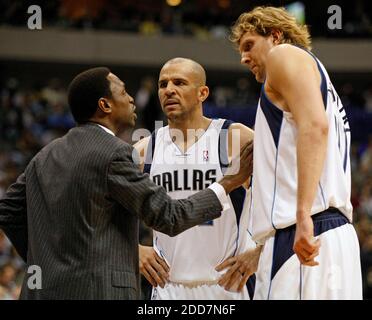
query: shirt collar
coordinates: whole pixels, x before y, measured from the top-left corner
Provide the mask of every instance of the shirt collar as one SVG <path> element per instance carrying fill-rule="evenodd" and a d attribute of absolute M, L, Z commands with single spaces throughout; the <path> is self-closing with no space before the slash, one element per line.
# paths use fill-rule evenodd
<path fill-rule="evenodd" d="M 99 124 L 96 124 L 108 133 L 114 136 L 116 135 L 109 129 L 104 126 L 103 126 Z"/>

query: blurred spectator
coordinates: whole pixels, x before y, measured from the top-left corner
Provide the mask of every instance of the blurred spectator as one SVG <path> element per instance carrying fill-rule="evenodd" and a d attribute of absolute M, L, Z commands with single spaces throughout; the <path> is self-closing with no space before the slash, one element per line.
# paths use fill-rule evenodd
<path fill-rule="evenodd" d="M 372 85 L 370 85 L 369 88 L 366 89 L 363 95 L 365 102 L 365 110 L 368 112 L 372 113 Z"/>
<path fill-rule="evenodd" d="M 140 120 L 145 128 L 152 132 L 155 128 L 155 121 L 159 121 L 163 119 L 163 114 L 160 105 L 158 101 L 157 89 L 157 85 L 156 81 L 153 77 L 147 76 L 141 82 L 140 87 L 135 96 L 135 102 Z"/>

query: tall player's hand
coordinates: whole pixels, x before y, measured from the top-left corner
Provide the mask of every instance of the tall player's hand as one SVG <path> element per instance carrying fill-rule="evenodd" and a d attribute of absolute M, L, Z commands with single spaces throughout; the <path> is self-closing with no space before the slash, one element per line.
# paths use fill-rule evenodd
<path fill-rule="evenodd" d="M 320 264 L 314 259 L 319 253 L 320 244 L 320 240 L 314 238 L 314 227 L 312 219 L 310 215 L 305 216 L 297 219 L 296 227 L 296 231 L 293 249 L 299 259 L 301 264 L 308 266 L 315 266 Z"/>
<path fill-rule="evenodd" d="M 263 246 L 259 246 L 254 249 L 248 250 L 241 254 L 227 259 L 216 267 L 216 271 L 221 271 L 226 268 L 229 268 L 223 276 L 219 280 L 218 284 L 224 288 L 229 291 L 242 291 L 248 279 L 251 275 L 257 271 L 258 263 L 262 247 Z"/>
<path fill-rule="evenodd" d="M 241 148 L 240 156 L 233 158 L 225 175 L 219 182 L 224 188 L 227 194 L 240 186 L 248 180 L 252 173 L 253 169 L 253 139 L 247 143 Z"/>
<path fill-rule="evenodd" d="M 152 247 L 139 245 L 139 267 L 141 274 L 145 276 L 146 279 L 150 282 L 152 286 L 156 287 L 158 285 L 163 288 L 169 277 L 169 267 L 164 259 L 161 258 Z"/>

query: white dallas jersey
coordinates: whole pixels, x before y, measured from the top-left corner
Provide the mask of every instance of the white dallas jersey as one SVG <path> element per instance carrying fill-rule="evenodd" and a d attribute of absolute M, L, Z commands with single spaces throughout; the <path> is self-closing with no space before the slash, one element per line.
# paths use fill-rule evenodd
<path fill-rule="evenodd" d="M 229 197 L 230 209 L 222 213 L 221 217 L 203 224 L 191 228 L 174 237 L 170 237 L 165 234 L 154 230 L 153 243 L 158 254 L 166 260 L 170 268 L 170 281 L 184 283 L 198 281 L 216 281 L 221 275 L 214 269 L 218 264 L 237 253 L 241 253 L 252 246 L 253 241 L 247 237 L 249 205 L 245 199 L 249 199 L 244 188 L 240 187 L 231 193 Z M 169 125 L 158 130 L 156 136 L 151 168 L 147 159 L 144 172 L 150 172 L 150 177 L 155 183 L 164 187 L 172 198 L 179 199 L 187 197 L 209 186 L 223 177 L 220 160 L 220 156 L 225 160 L 221 162 L 227 164 L 227 129 L 221 133 L 221 129 L 232 123 L 223 119 L 214 119 L 205 132 L 196 143 L 189 147 L 186 153 L 182 152 L 172 140 L 170 133 Z M 149 147 L 154 144 L 150 138 Z M 220 155 L 219 145 L 222 151 Z"/>
<path fill-rule="evenodd" d="M 297 192 L 297 158 L 296 154 L 297 134 L 297 129 L 291 113 L 283 111 L 273 105 L 266 95 L 263 84 L 255 122 L 253 183 L 252 184 L 252 205 L 251 220 L 249 224 L 249 228 L 254 240 L 259 241 L 264 239 L 275 229 L 284 228 L 296 222 Z M 352 206 L 350 201 L 351 189 L 350 162 L 349 156 L 350 146 L 350 129 L 345 110 L 336 92 L 324 67 L 318 59 L 311 54 L 317 63 L 321 78 L 321 91 L 329 124 L 328 142 L 324 166 L 313 205 L 310 214 L 315 214 L 323 211 L 330 207 L 338 208 L 351 222 L 352 218 Z"/>

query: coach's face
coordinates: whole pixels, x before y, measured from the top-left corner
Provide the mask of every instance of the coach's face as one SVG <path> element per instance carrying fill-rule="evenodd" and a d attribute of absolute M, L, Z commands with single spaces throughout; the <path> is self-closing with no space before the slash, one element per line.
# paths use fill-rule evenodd
<path fill-rule="evenodd" d="M 247 66 L 254 75 L 257 81 L 261 83 L 265 82 L 266 72 L 266 61 L 269 50 L 274 46 L 273 40 L 272 36 L 266 37 L 260 35 L 255 32 L 246 32 L 241 39 L 239 45 L 239 49 L 241 56 L 241 63 Z"/>
<path fill-rule="evenodd" d="M 168 63 L 164 65 L 160 72 L 158 84 L 158 94 L 161 106 L 164 113 L 169 120 L 183 119 L 186 118 L 201 106 L 202 101 L 204 101 L 208 94 L 206 87 L 201 84 L 198 76 L 188 62 Z"/>
<path fill-rule="evenodd" d="M 112 97 L 107 99 L 108 102 L 112 110 L 110 116 L 112 121 L 118 129 L 122 129 L 127 127 L 131 127 L 135 126 L 135 122 L 137 118 L 135 111 L 134 99 L 126 92 L 125 85 L 117 76 L 110 72 L 107 78 L 110 82 L 110 86 Z"/>

